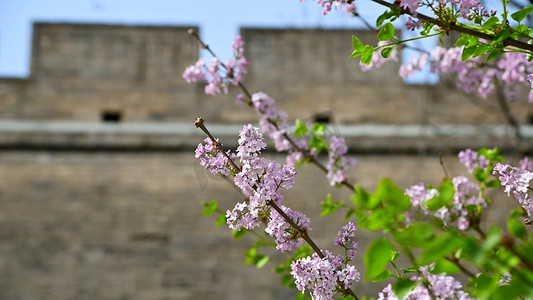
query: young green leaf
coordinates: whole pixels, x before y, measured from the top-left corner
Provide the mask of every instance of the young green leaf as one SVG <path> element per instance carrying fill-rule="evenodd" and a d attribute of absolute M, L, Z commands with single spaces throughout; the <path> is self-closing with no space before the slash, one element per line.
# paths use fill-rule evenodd
<path fill-rule="evenodd" d="M 523 240 L 526 238 L 527 232 L 526 228 L 525 228 L 524 224 L 515 218 L 510 218 L 507 220 L 507 224 L 508 230 L 514 237 L 519 238 Z"/>
<path fill-rule="evenodd" d="M 364 64 L 369 65 L 372 59 L 374 51 L 373 47 L 372 47 L 369 45 L 365 45 L 363 49 L 363 53 L 361 55 L 361 62 Z"/>
<path fill-rule="evenodd" d="M 297 136 L 301 136 L 305 135 L 308 131 L 308 129 L 304 122 L 302 120 L 298 119 L 297 119 L 295 124 L 296 126 L 296 130 L 295 128 L 294 135 Z"/>
<path fill-rule="evenodd" d="M 357 37 L 353 35 L 352 37 L 352 41 L 353 49 L 357 51 L 361 51 L 364 46 L 365 46 Z"/>
<path fill-rule="evenodd" d="M 208 216 L 214 213 L 216 210 L 218 206 L 218 203 L 215 201 L 202 201 L 202 205 L 204 206 L 202 213 L 203 216 Z"/>
<path fill-rule="evenodd" d="M 394 27 L 392 23 L 386 23 L 386 24 L 382 26 L 377 36 L 378 40 L 383 41 L 387 41 L 393 38 L 394 36 L 395 31 Z"/>
<path fill-rule="evenodd" d="M 394 253 L 394 252 L 390 243 L 386 238 L 378 238 L 371 243 L 367 249 L 364 256 L 364 262 L 366 269 L 365 280 L 370 281 L 374 279 L 384 271 Z"/>
<path fill-rule="evenodd" d="M 512 14 L 511 17 L 518 22 L 520 22 L 529 15 L 533 12 L 533 5 L 531 5 L 529 6 L 524 8 Z"/>
<path fill-rule="evenodd" d="M 388 48 L 384 48 L 381 52 L 381 56 L 384 58 L 389 58 L 391 54 L 393 49 L 395 48 L 392 47 L 386 47 Z"/>
<path fill-rule="evenodd" d="M 486 20 L 485 22 L 481 28 L 481 30 L 485 30 L 492 29 L 496 23 L 497 24 L 499 21 L 499 19 L 495 16 L 493 16 Z"/>

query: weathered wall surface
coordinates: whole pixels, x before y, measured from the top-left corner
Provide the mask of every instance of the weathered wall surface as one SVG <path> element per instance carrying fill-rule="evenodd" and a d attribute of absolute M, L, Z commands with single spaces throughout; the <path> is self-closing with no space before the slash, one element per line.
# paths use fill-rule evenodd
<path fill-rule="evenodd" d="M 228 229 L 214 227 L 215 217 L 201 217 L 200 200 L 219 200 L 222 209 L 231 208 L 241 198 L 226 182 L 197 173 L 199 167 L 188 153 L 139 153 L 18 151 L 10 151 L 0 154 L 0 190 L 1 194 L 0 229 L 0 299 L 9 299 L 225 299 L 291 299 L 289 289 L 279 286 L 279 277 L 270 270 L 274 265 L 269 263 L 262 271 L 243 264 L 244 253 L 254 240 L 251 236 L 234 242 Z M 328 186 L 322 174 L 311 166 L 300 167 L 296 187 L 286 193 L 286 204 L 307 214 L 312 220 L 312 236 L 321 247 L 335 249 L 331 240 L 345 221 L 340 213 L 337 218 L 320 218 L 320 204 L 328 192 L 333 192 L 335 200 L 348 199 L 348 193 Z M 389 176 L 404 187 L 422 180 L 429 183 L 436 183 L 443 177 L 443 173 L 434 157 L 402 156 L 358 156 L 359 167 L 350 178 L 371 189 L 380 177 Z M 511 208 L 505 197 L 494 202 L 495 210 L 502 214 Z M 453 158 L 446 158 L 449 173 L 458 174 L 463 171 Z M 367 233 L 360 232 L 359 238 L 361 254 L 370 238 Z M 357 290 L 363 295 L 374 295 L 365 284 L 357 284 Z"/>

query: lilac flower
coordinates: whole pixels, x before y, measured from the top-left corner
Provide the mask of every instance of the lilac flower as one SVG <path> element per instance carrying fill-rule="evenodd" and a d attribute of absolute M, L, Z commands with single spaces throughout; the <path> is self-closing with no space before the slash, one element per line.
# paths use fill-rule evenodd
<path fill-rule="evenodd" d="M 249 124 L 243 127 L 243 128 L 239 133 L 240 137 L 238 141 L 237 156 L 242 160 L 248 159 L 253 156 L 256 157 L 261 151 L 261 150 L 266 148 L 266 144 L 263 139 L 262 134 L 258 130 L 258 129 Z"/>
<path fill-rule="evenodd" d="M 382 291 L 378 293 L 378 299 L 376 300 L 399 300 L 399 299 L 392 290 L 392 287 L 390 283 L 382 290 Z"/>
<path fill-rule="evenodd" d="M 326 299 L 333 299 L 334 292 L 339 281 L 343 285 L 342 288 L 346 289 L 351 287 L 351 282 L 360 280 L 360 274 L 355 267 L 348 264 L 344 264 L 341 256 L 334 256 L 330 251 L 324 251 L 325 257 L 321 259 L 315 252 L 310 258 L 309 256 L 295 261 L 291 265 L 291 274 L 295 278 L 295 282 L 298 289 L 303 292 L 307 289 L 312 291 L 313 299 L 321 300 Z"/>
<path fill-rule="evenodd" d="M 209 138 L 205 138 L 205 145 L 201 143 L 198 145 L 195 151 L 195 157 L 200 159 L 200 164 L 207 169 L 214 175 L 221 174 L 225 176 L 229 175 L 231 168 L 228 159 L 222 154 L 218 151 L 214 143 Z M 227 154 L 233 159 L 236 156 L 228 150 Z"/>
<path fill-rule="evenodd" d="M 434 265 L 427 266 L 421 267 L 420 268 L 421 277 L 415 276 L 411 279 L 419 283 L 402 299 L 416 300 L 421 299 L 425 300 L 436 299 L 450 299 L 473 300 L 466 292 L 462 291 L 462 284 L 454 278 L 445 274 L 445 273 L 436 275 L 430 272 Z M 378 300 L 398 300 L 399 298 L 395 294 L 390 284 L 378 294 Z"/>
<path fill-rule="evenodd" d="M 267 217 L 265 207 L 270 200 L 280 206 L 284 198 L 279 189 L 289 189 L 293 186 L 296 173 L 293 166 L 281 165 L 275 161 L 260 157 L 261 150 L 266 147 L 262 134 L 252 125 L 249 124 L 244 126 L 240 132 L 239 145 L 235 157 L 240 159 L 242 166 L 240 171 L 234 176 L 234 182 L 245 194 L 249 195 L 249 203 L 238 204 L 232 211 L 227 211 L 228 225 L 233 229 L 239 229 L 242 227 L 249 229 L 256 227 L 259 223 L 258 219 L 262 217 Z"/>
<path fill-rule="evenodd" d="M 347 4 L 347 3 L 342 6 L 342 11 L 349 17 L 355 16 L 354 15 L 355 10 L 356 12 L 356 5 L 355 3 Z"/>
<path fill-rule="evenodd" d="M 423 183 L 419 183 L 405 190 L 405 194 L 409 196 L 413 207 L 422 209 L 423 210 L 427 210 L 425 203 L 429 200 L 437 196 L 439 191 L 436 189 L 427 189 Z"/>
<path fill-rule="evenodd" d="M 204 72 L 205 65 L 205 61 L 203 59 L 199 59 L 195 64 L 195 65 L 188 66 L 182 75 L 186 82 L 189 83 L 205 81 L 206 79 Z"/>
<path fill-rule="evenodd" d="M 494 168 L 493 174 L 498 176 L 502 186 L 505 186 L 505 191 L 509 196 L 511 192 L 524 193 L 528 192 L 529 183 L 533 178 L 533 174 L 532 172 L 507 165 L 499 163 L 498 162 Z"/>
<path fill-rule="evenodd" d="M 237 35 L 232 46 L 234 58 L 230 58 L 225 64 L 219 61 L 217 57 L 211 59 L 209 66 L 206 67 L 204 59 L 200 59 L 193 65 L 187 67 L 182 76 L 187 83 L 198 82 L 205 82 L 205 94 L 214 96 L 223 93 L 228 93 L 229 84 L 236 86 L 240 84 L 243 79 L 243 75 L 247 73 L 248 62 L 244 56 L 244 43 L 241 37 Z"/>
<path fill-rule="evenodd" d="M 400 3 L 400 7 L 407 9 L 412 13 L 414 13 L 418 8 L 421 1 L 422 0 L 401 0 Z"/>
<path fill-rule="evenodd" d="M 260 208 L 258 206 L 256 202 L 248 204 L 243 202 L 244 203 L 237 203 L 235 207 L 232 211 L 228 210 L 226 212 L 227 223 L 230 229 L 235 230 L 240 230 L 243 228 L 250 230 L 255 228 L 260 224 L 259 219 Z"/>
<path fill-rule="evenodd" d="M 240 57 L 243 55 L 244 51 L 244 41 L 243 41 L 241 36 L 240 35 L 235 37 L 233 42 L 232 47 L 233 55 L 236 57 Z"/>
<path fill-rule="evenodd" d="M 519 161 L 520 167 L 520 169 L 530 171 L 528 172 L 533 172 L 533 164 L 531 162 L 528 157 L 524 157 L 523 159 Z"/>
<path fill-rule="evenodd" d="M 433 216 L 439 218 L 446 224 L 451 222 L 457 220 L 457 228 L 464 231 L 468 229 L 470 225 L 471 213 L 468 209 L 469 206 L 476 205 L 486 208 L 487 204 L 484 199 L 479 197 L 479 185 L 469 182 L 467 178 L 462 176 L 452 178 L 455 193 L 454 194 L 452 204 L 448 207 L 442 207 L 435 212 L 431 212 L 426 208 L 425 203 L 430 199 L 438 195 L 437 189 L 428 189 L 421 183 L 406 189 L 405 194 L 409 196 L 413 207 L 415 211 L 408 212 L 407 219 L 409 223 L 414 216 L 417 209 L 427 216 Z"/>
<path fill-rule="evenodd" d="M 303 244 L 303 240 L 297 231 L 291 227 L 283 217 L 276 211 L 272 210 L 270 214 L 270 220 L 265 230 L 268 234 L 276 239 L 276 248 L 282 252 L 289 251 L 298 248 Z M 291 210 L 291 209 L 284 206 L 279 207 L 287 214 L 289 218 L 295 222 L 298 226 L 306 231 L 310 231 L 310 220 L 303 214 L 299 212 Z"/>
<path fill-rule="evenodd" d="M 328 157 L 329 157 L 328 163 L 326 167 L 328 170 L 327 176 L 330 181 L 330 185 L 339 184 L 346 180 L 345 175 L 349 168 L 355 166 L 355 159 L 343 157 L 347 152 L 348 148 L 345 144 L 344 138 L 340 137 L 332 136 L 330 140 L 330 148 Z"/>
<path fill-rule="evenodd" d="M 342 230 L 338 231 L 337 235 L 334 241 L 334 244 L 343 247 L 347 252 L 347 257 L 348 261 L 353 260 L 356 253 L 359 244 L 355 241 L 355 237 L 356 227 L 353 223 L 349 222 L 348 224 L 342 227 Z"/>
<path fill-rule="evenodd" d="M 533 215 L 533 197 L 528 193 L 529 187 L 529 183 L 533 177 L 533 173 L 527 170 L 514 167 L 504 164 L 498 163 L 494 168 L 493 174 L 499 177 L 501 185 L 505 187 L 504 191 L 510 196 L 512 192 L 512 194 L 526 211 L 529 217 Z"/>
<path fill-rule="evenodd" d="M 460 162 L 468 169 L 469 173 L 473 173 L 477 167 L 479 167 L 483 169 L 487 167 L 489 162 L 488 161 L 486 157 L 482 155 L 478 155 L 477 152 L 475 152 L 470 149 L 465 149 L 467 150 L 461 151 L 459 152 L 458 157 Z"/>
<path fill-rule="evenodd" d="M 405 79 L 411 76 L 416 72 L 422 70 L 428 62 L 429 53 L 424 53 L 419 56 L 416 56 L 410 60 L 407 64 L 401 66 L 399 70 L 399 76 Z"/>
<path fill-rule="evenodd" d="M 416 20 L 416 22 L 413 18 L 409 17 L 405 24 L 406 28 L 406 29 L 414 31 L 416 29 L 420 29 L 423 25 L 423 21 L 420 20 Z"/>

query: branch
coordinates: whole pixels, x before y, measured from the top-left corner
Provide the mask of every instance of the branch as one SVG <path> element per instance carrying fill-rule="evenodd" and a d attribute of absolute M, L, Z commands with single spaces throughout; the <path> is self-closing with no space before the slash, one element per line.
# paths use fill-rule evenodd
<path fill-rule="evenodd" d="M 393 3 L 389 3 L 383 0 L 370 0 L 376 3 L 389 8 L 400 8 L 402 14 L 406 14 L 412 16 L 421 20 L 438 26 L 442 28 L 445 28 L 450 31 L 455 31 L 475 36 L 482 38 L 486 40 L 494 40 L 495 35 L 488 34 L 472 29 L 464 27 L 454 23 L 449 24 L 442 21 L 438 19 L 430 17 L 426 15 L 419 13 L 413 13 L 408 10 L 404 9 Z M 507 47 L 507 45 L 516 47 L 524 50 L 533 51 L 533 45 L 532 45 L 509 37 L 503 40 L 503 45 Z"/>
<path fill-rule="evenodd" d="M 327 174 L 328 172 L 327 168 L 321 163 L 317 160 L 315 156 L 311 154 L 306 149 L 300 148 L 292 138 L 286 133 L 284 133 L 283 136 L 289 143 L 294 150 L 300 153 L 312 163 L 316 165 L 322 171 Z M 189 35 L 192 35 L 199 43 L 201 48 L 207 50 L 213 57 L 218 58 L 214 52 L 210 49 L 208 45 L 203 42 L 195 30 L 191 28 L 187 31 Z M 238 86 L 243 92 L 246 96 L 250 107 L 252 104 L 252 95 L 243 83 L 239 81 Z M 350 183 L 346 180 L 340 183 L 345 187 L 349 188 L 351 192 L 356 192 L 354 185 Z M 274 126 L 277 130 L 281 130 L 273 119 L 267 118 L 268 122 Z M 221 66 L 227 70 L 228 68 L 225 64 L 221 62 Z M 215 144 L 218 145 L 218 143 Z"/>
<path fill-rule="evenodd" d="M 309 237 L 307 230 L 302 228 L 295 223 L 273 200 L 269 200 L 265 202 L 268 205 L 279 213 L 288 224 L 301 235 L 301 236 L 317 254 L 321 259 L 325 258 L 325 256 L 320 249 L 313 240 Z M 234 170 L 235 173 L 242 171 L 222 148 L 221 144 L 214 138 L 206 127 L 205 127 L 203 118 L 199 117 L 194 121 L 194 125 L 202 130 L 207 136 L 216 146 L 218 151 L 222 153 L 229 161 Z M 345 293 L 350 295 L 356 299 L 354 300 L 359 300 L 355 293 L 350 289 L 344 289 Z"/>

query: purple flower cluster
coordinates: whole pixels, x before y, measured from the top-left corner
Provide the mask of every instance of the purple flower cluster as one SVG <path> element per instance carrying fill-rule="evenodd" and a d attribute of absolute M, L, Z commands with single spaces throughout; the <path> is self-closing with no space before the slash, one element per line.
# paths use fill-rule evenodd
<path fill-rule="evenodd" d="M 359 244 L 355 241 L 355 237 L 356 227 L 353 223 L 349 222 L 348 224 L 342 227 L 342 230 L 338 231 L 337 235 L 334 241 L 334 244 L 340 246 L 344 248 L 346 252 L 346 257 L 348 261 L 352 261 L 354 258 Z"/>
<path fill-rule="evenodd" d="M 298 290 L 303 292 L 307 289 L 313 291 L 313 299 L 333 299 L 333 295 L 338 286 L 342 289 L 347 289 L 351 287 L 352 281 L 360 281 L 360 274 L 356 268 L 348 263 L 353 260 L 357 250 L 358 244 L 355 240 L 355 233 L 357 229 L 353 223 L 349 222 L 348 224 L 342 227 L 334 241 L 335 245 L 343 247 L 346 251 L 346 259 L 339 255 L 335 256 L 330 251 L 324 251 L 325 257 L 321 258 L 315 253 L 311 256 L 306 257 L 295 261 L 291 264 L 291 273 L 295 279 Z"/>
<path fill-rule="evenodd" d="M 533 172 L 533 165 L 531 161 L 530 161 L 528 157 L 524 157 L 523 159 L 519 161 L 520 167 L 520 169 L 525 170 L 532 172 Z"/>
<path fill-rule="evenodd" d="M 421 183 L 406 189 L 405 194 L 409 196 L 414 210 L 407 213 L 407 221 L 410 222 L 414 216 L 417 210 L 428 216 L 434 216 L 440 219 L 446 224 L 456 221 L 458 230 L 466 230 L 471 226 L 470 221 L 472 212 L 467 208 L 474 206 L 486 207 L 487 203 L 484 199 L 479 197 L 479 185 L 469 182 L 467 178 L 462 176 L 452 178 L 452 182 L 455 192 L 453 197 L 453 201 L 449 207 L 442 207 L 435 212 L 430 212 L 425 205 L 428 200 L 438 195 L 438 191 L 432 188 L 428 189 Z"/>
<path fill-rule="evenodd" d="M 352 282 L 360 280 L 360 274 L 354 266 L 344 263 L 341 255 L 336 256 L 326 250 L 324 258 L 321 258 L 315 253 L 311 256 L 296 260 L 291 265 L 291 274 L 295 278 L 295 282 L 298 289 L 303 292 L 307 289 L 312 291 L 312 298 L 319 300 L 332 299 L 338 284 L 340 283 L 343 289 L 347 289 L 351 287 Z"/>
<path fill-rule="evenodd" d="M 441 208 L 438 212 L 440 218 L 445 222 L 453 220 L 457 220 L 457 226 L 459 230 L 467 230 L 470 226 L 470 217 L 471 213 L 468 209 L 468 206 L 479 206 L 483 208 L 487 206 L 485 199 L 479 197 L 479 186 L 475 183 L 469 182 L 467 178 L 463 176 L 453 177 L 452 181 L 455 191 L 452 204 L 450 208 Z"/>
<path fill-rule="evenodd" d="M 228 92 L 229 84 L 238 85 L 243 79 L 243 75 L 247 73 L 248 62 L 244 56 L 244 43 L 241 37 L 237 35 L 232 46 L 234 57 L 229 59 L 224 65 L 218 58 L 212 58 L 207 68 L 205 61 L 201 58 L 193 65 L 186 68 L 182 76 L 187 83 L 200 82 L 206 82 L 205 91 L 206 95 L 215 95 Z"/>
<path fill-rule="evenodd" d="M 330 148 L 328 156 L 329 160 L 327 166 L 328 172 L 327 176 L 330 181 L 330 185 L 339 184 L 346 180 L 345 174 L 350 168 L 355 166 L 355 160 L 344 156 L 347 152 L 348 149 L 345 143 L 344 138 L 340 137 L 332 136 L 330 140 L 329 148 Z"/>
<path fill-rule="evenodd" d="M 469 149 L 465 149 L 467 150 L 461 151 L 459 152 L 458 157 L 459 161 L 468 169 L 469 173 L 473 173 L 477 167 L 479 167 L 483 169 L 487 167 L 489 163 L 489 162 L 486 157 L 482 155 L 478 155 L 478 153 Z"/>
<path fill-rule="evenodd" d="M 461 56 L 464 47 L 454 47 L 447 49 L 439 46 L 432 50 L 430 54 L 424 53 L 417 58 L 413 58 L 410 62 L 400 68 L 399 74 L 402 78 L 406 78 L 412 75 L 417 71 L 422 70 L 427 63 L 430 63 L 430 71 L 441 75 L 454 74 L 458 77 L 457 86 L 467 93 L 472 93 L 476 92 L 484 98 L 495 91 L 495 80 L 506 83 L 504 92 L 507 98 L 514 100 L 518 99 L 519 85 L 528 85 L 527 75 L 533 72 L 533 62 L 527 61 L 527 54 L 511 52 L 503 54 L 495 66 L 491 67 L 480 68 L 483 62 L 481 57 L 470 58 L 468 61 L 462 61 Z M 533 103 L 533 90 L 529 95 L 529 101 Z"/>
<path fill-rule="evenodd" d="M 261 115 L 259 123 L 263 132 L 271 138 L 277 151 L 286 151 L 293 150 L 289 142 L 285 137 L 288 128 L 287 115 L 285 111 L 278 111 L 275 104 L 275 100 L 267 95 L 266 93 L 260 92 L 252 94 L 251 101 L 253 106 L 257 113 Z"/>
<path fill-rule="evenodd" d="M 270 216 L 270 220 L 265 230 L 268 234 L 276 239 L 276 248 L 282 252 L 289 251 L 298 248 L 302 245 L 303 241 L 300 237 L 299 233 L 287 223 L 285 219 L 276 211 L 272 209 Z M 310 231 L 310 220 L 303 214 L 299 212 L 291 210 L 291 209 L 281 205 L 281 208 L 285 214 L 291 218 L 298 226 L 306 231 Z"/>
<path fill-rule="evenodd" d="M 200 164 L 207 169 L 214 175 L 221 174 L 225 176 L 229 175 L 231 168 L 228 159 L 221 153 L 217 149 L 215 144 L 209 138 L 205 138 L 205 145 L 200 143 L 197 147 L 195 151 L 195 157 L 200 159 Z M 228 150 L 227 154 L 233 159 L 236 156 Z"/>
<path fill-rule="evenodd" d="M 425 300 L 438 299 L 442 300 L 449 299 L 472 300 L 475 299 L 462 290 L 462 284 L 454 278 L 445 274 L 432 274 L 431 272 L 433 265 L 428 266 L 420 267 L 419 271 L 422 276 L 413 276 L 412 280 L 418 282 L 414 289 L 409 292 L 403 299 L 414 300 Z M 399 299 L 394 292 L 391 285 L 389 283 L 382 291 L 378 293 L 378 300 L 399 300 Z"/>
<path fill-rule="evenodd" d="M 437 196 L 438 194 L 438 189 L 428 188 L 422 183 L 417 184 L 410 187 L 405 190 L 405 194 L 410 197 L 411 204 L 413 209 L 406 214 L 406 221 L 409 222 L 415 217 L 417 211 L 421 211 L 424 215 L 431 215 L 425 203 L 429 200 Z"/>
<path fill-rule="evenodd" d="M 275 161 L 264 158 L 259 156 L 262 149 L 266 148 L 266 144 L 261 133 L 255 128 L 249 124 L 243 127 L 239 134 L 237 153 L 235 157 L 239 158 L 242 165 L 241 170 L 235 175 L 234 180 L 235 184 L 247 195 L 249 195 L 249 202 L 238 203 L 232 211 L 226 211 L 227 223 L 231 229 L 242 229 L 240 228 L 252 229 L 259 225 L 261 218 L 268 217 L 265 207 L 270 200 L 280 206 L 283 200 L 283 196 L 279 191 L 280 188 L 290 189 L 293 185 L 296 173 L 293 167 L 286 165 L 281 165 Z"/>
<path fill-rule="evenodd" d="M 342 8 L 344 12 L 348 14 L 349 12 L 351 13 L 354 9 L 355 11 L 355 4 L 348 4 L 346 0 L 316 0 L 316 4 L 317 3 L 319 7 L 323 8 L 323 10 L 322 15 L 326 15 L 331 11 L 334 6 L 336 10 L 340 5 L 344 6 Z M 344 7 L 349 6 L 346 8 Z M 300 1 L 303 2 L 303 0 Z"/>
<path fill-rule="evenodd" d="M 501 185 L 505 187 L 504 191 L 510 196 L 512 194 L 526 211 L 529 217 L 533 215 L 533 197 L 528 193 L 529 187 L 529 183 L 533 178 L 533 172 L 528 171 L 528 170 L 510 166 L 510 165 L 498 163 L 494 168 L 493 174 L 499 177 Z"/>

